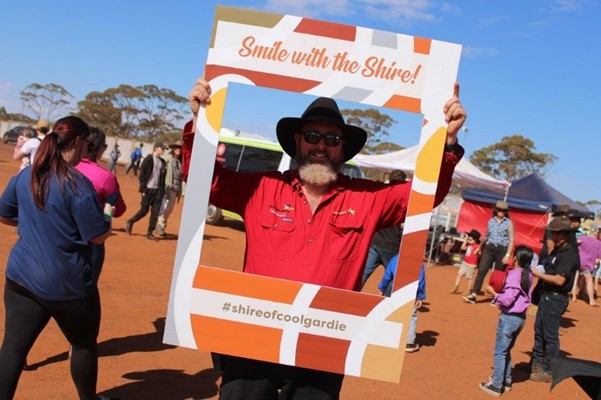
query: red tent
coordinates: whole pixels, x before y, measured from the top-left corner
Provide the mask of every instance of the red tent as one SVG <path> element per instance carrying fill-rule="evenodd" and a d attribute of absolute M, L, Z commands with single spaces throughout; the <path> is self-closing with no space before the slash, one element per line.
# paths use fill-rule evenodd
<path fill-rule="evenodd" d="M 548 220 L 548 214 L 539 212 L 510 208 L 509 216 L 514 225 L 515 233 L 515 245 L 526 245 L 533 249 L 535 253 L 539 253 L 542 247 L 542 239 L 544 235 L 544 229 Z M 487 229 L 488 220 L 492 217 L 492 208 L 494 204 L 479 203 L 465 200 L 460 211 L 458 219 L 457 228 L 458 232 L 468 232 L 472 229 L 477 229 L 483 236 Z"/>
<path fill-rule="evenodd" d="M 552 207 L 562 204 L 567 204 L 572 208 L 579 210 L 583 217 L 592 218 L 594 214 L 585 207 L 575 202 L 549 185 L 539 176 L 539 175 L 535 173 L 514 181 L 509 188 L 506 200 L 509 206 L 509 216 L 513 222 L 516 234 L 515 245 L 523 244 L 528 246 L 538 253 L 542 246 L 541 240 L 544 235 L 544 229 L 548 221 L 548 213 Z M 457 230 L 461 232 L 468 232 L 472 229 L 476 229 L 484 235 L 488 221 L 492 216 L 492 209 L 498 200 L 504 200 L 505 194 L 483 189 L 466 189 L 461 193 L 464 201 L 459 214 L 457 225 Z"/>

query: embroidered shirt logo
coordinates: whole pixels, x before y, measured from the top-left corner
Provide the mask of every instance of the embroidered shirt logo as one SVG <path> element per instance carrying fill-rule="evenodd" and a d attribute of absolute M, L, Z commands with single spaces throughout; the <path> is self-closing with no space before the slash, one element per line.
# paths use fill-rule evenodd
<path fill-rule="evenodd" d="M 269 206 L 269 211 L 273 214 L 277 215 L 279 217 L 285 217 L 290 213 L 294 211 L 294 207 L 288 204 L 285 204 L 283 208 L 278 208 L 274 206 Z M 292 220 L 289 221 L 292 222 Z"/>
<path fill-rule="evenodd" d="M 344 215 L 355 215 L 356 210 L 355 210 L 351 208 L 346 209 L 348 210 L 340 211 L 332 211 L 333 215 L 339 216 Z"/>

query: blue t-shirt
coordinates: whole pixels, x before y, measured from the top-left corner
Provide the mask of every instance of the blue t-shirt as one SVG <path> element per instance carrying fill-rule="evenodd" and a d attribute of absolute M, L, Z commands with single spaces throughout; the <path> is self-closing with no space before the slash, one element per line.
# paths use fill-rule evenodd
<path fill-rule="evenodd" d="M 18 221 L 17 231 L 19 238 L 9 254 L 6 277 L 29 290 L 40 298 L 51 301 L 64 301 L 84 298 L 96 290 L 97 283 L 90 265 L 90 251 L 88 245 L 89 240 L 102 235 L 110 228 L 110 222 L 105 219 L 91 182 L 78 172 L 74 170 L 70 172 L 75 182 L 76 191 L 66 182 L 61 193 L 56 176 L 49 179 L 49 189 L 44 212 L 40 211 L 35 204 L 30 188 L 30 166 L 11 179 L 0 199 L 0 217 Z"/>

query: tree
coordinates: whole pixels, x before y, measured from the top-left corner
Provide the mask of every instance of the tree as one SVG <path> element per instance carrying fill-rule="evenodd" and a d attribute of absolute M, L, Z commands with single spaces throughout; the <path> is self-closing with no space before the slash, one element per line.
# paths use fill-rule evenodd
<path fill-rule="evenodd" d="M 123 84 L 115 88 L 109 88 L 103 93 L 106 97 L 116 109 L 120 110 L 121 116 L 121 125 L 119 130 L 122 134 L 121 137 L 126 137 L 131 138 L 144 136 L 139 129 L 139 117 L 141 113 L 138 100 L 146 95 L 140 89 L 127 85 Z"/>
<path fill-rule="evenodd" d="M 70 107 L 73 96 L 65 88 L 60 85 L 52 83 L 44 85 L 33 83 L 23 89 L 20 93 L 20 97 L 24 107 L 32 112 L 33 116 L 38 120 L 42 118 L 52 121 L 61 116 L 67 114 L 71 111 Z"/>
<path fill-rule="evenodd" d="M 178 95 L 173 91 L 169 89 L 160 89 L 154 85 L 144 85 L 137 88 L 146 95 L 139 98 L 139 129 L 144 132 L 147 137 L 151 138 L 155 138 L 160 135 L 167 134 L 176 129 L 175 123 L 183 119 L 188 102 L 187 98 Z"/>
<path fill-rule="evenodd" d="M 120 109 L 114 106 L 110 95 L 96 91 L 88 93 L 83 100 L 77 103 L 78 111 L 76 115 L 84 120 L 90 125 L 102 129 L 107 135 L 125 138 L 128 132 L 122 124 L 122 113 Z"/>
<path fill-rule="evenodd" d="M 536 172 L 544 178 L 551 172 L 557 157 L 551 154 L 545 153 L 536 153 L 533 141 L 520 135 L 505 136 L 500 142 L 475 151 L 470 157 L 470 161 L 476 166 L 495 178 L 512 181 Z"/>
<path fill-rule="evenodd" d="M 78 103 L 78 114 L 91 125 L 100 127 L 109 134 L 124 138 L 155 139 L 160 136 L 178 130 L 175 123 L 184 118 L 187 99 L 178 95 L 170 89 L 162 89 L 152 85 L 133 87 L 129 85 L 121 85 L 115 88 L 110 88 L 102 92 L 93 92 L 87 95 L 85 99 Z"/>
<path fill-rule="evenodd" d="M 349 124 L 359 126 L 367 131 L 368 137 L 366 144 L 362 150 L 362 153 L 367 154 L 378 154 L 384 151 L 378 152 L 378 146 L 385 144 L 395 146 L 394 144 L 383 141 L 389 135 L 387 129 L 391 128 L 397 122 L 393 118 L 386 114 L 382 114 L 379 110 L 372 108 L 368 109 L 344 109 L 340 112 L 345 116 L 346 123 Z"/>

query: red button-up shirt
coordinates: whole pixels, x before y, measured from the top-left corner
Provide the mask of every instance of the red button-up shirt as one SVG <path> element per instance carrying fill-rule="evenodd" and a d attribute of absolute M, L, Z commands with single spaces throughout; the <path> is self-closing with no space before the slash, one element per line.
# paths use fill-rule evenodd
<path fill-rule="evenodd" d="M 211 203 L 220 208 L 236 212 L 243 217 L 247 236 L 244 271 L 249 273 L 351 290 L 361 290 L 363 270 L 372 236 L 377 229 L 400 224 L 405 218 L 410 190 L 410 183 L 390 185 L 365 179 L 353 179 L 340 174 L 313 214 L 301 187 L 297 170 L 291 170 L 284 173 L 279 172 L 241 173 L 229 170 L 216 163 L 210 199 Z M 440 203 L 449 190 L 454 167 L 461 157 L 445 152 L 435 204 Z"/>

